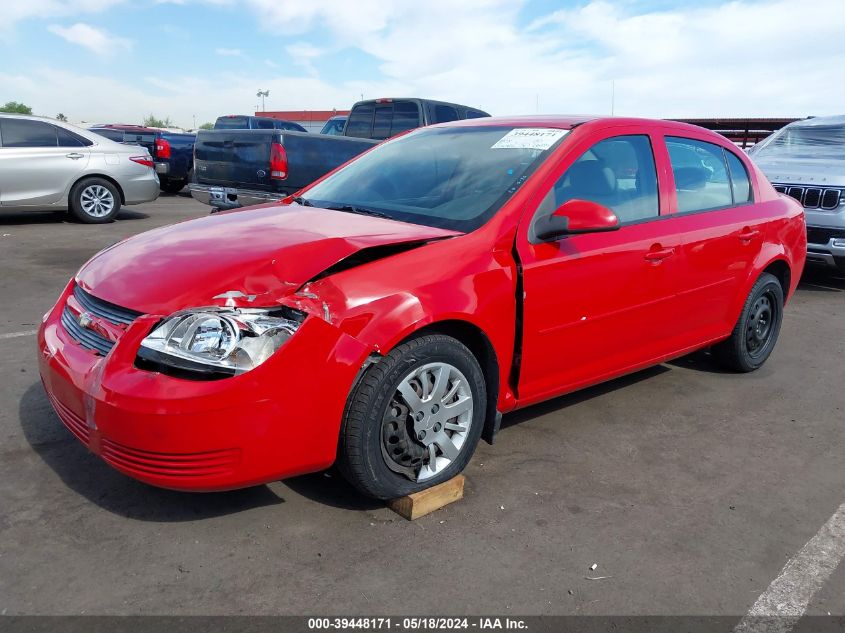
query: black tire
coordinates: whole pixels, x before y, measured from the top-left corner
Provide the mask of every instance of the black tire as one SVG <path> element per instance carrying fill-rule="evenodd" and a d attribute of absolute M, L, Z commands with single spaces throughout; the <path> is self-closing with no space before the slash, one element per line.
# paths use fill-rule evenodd
<path fill-rule="evenodd" d="M 83 223 L 98 224 L 112 222 L 119 212 L 121 205 L 121 199 L 119 191 L 110 181 L 101 178 L 91 177 L 82 179 L 72 187 L 69 197 L 69 208 L 71 216 L 76 220 Z M 111 197 L 111 209 L 103 215 L 96 215 L 86 211 L 84 197 L 92 188 L 103 188 L 108 191 Z"/>
<path fill-rule="evenodd" d="M 713 347 L 713 354 L 717 361 L 726 368 L 739 372 L 751 372 L 763 365 L 773 350 L 777 341 L 783 318 L 784 293 L 779 281 L 773 274 L 763 273 L 753 286 L 744 305 L 740 316 L 729 338 Z"/>
<path fill-rule="evenodd" d="M 172 180 L 169 179 L 165 180 L 161 180 L 160 185 L 160 189 L 164 192 L 170 194 L 177 194 L 187 185 L 187 180 L 183 179 L 177 180 Z"/>
<path fill-rule="evenodd" d="M 418 337 L 400 345 L 367 370 L 349 397 L 339 440 L 337 466 L 345 478 L 363 494 L 380 499 L 392 499 L 416 492 L 450 479 L 462 471 L 474 453 L 483 429 L 487 407 L 487 390 L 482 370 L 470 350 L 456 339 L 443 335 L 433 334 Z M 396 471 L 397 463 L 393 461 L 393 470 L 388 464 L 388 442 L 395 441 L 396 437 L 385 438 L 385 433 L 398 432 L 387 430 L 391 420 L 388 405 L 394 412 L 398 386 L 410 374 L 431 363 L 443 363 L 457 369 L 465 378 L 472 396 L 472 414 L 466 416 L 471 422 L 457 456 L 439 472 L 424 481 L 412 481 L 409 477 Z M 427 448 L 413 436 L 413 417 L 408 413 L 403 440 L 411 451 L 420 451 L 427 456 Z M 419 469 L 427 467 L 420 463 Z"/>

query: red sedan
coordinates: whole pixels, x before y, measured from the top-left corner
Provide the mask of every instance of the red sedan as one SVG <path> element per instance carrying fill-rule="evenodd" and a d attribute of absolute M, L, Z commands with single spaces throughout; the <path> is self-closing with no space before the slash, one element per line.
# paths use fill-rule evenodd
<path fill-rule="evenodd" d="M 710 346 L 716 359 L 739 373 L 758 369 L 772 353 L 782 323 L 784 303 L 794 292 L 804 265 L 806 238 L 802 207 L 794 200 L 777 194 L 760 171 L 725 138 L 691 125 L 650 120 L 556 117 L 476 119 L 423 128 L 381 144 L 282 203 L 216 215 L 141 234 L 102 251 L 82 267 L 44 319 L 38 337 L 41 377 L 60 419 L 85 445 L 121 472 L 154 485 L 181 490 L 218 490 L 247 486 L 337 465 L 358 490 L 378 498 L 397 497 L 449 479 L 465 468 L 482 434 L 492 438 L 501 414 Z"/>

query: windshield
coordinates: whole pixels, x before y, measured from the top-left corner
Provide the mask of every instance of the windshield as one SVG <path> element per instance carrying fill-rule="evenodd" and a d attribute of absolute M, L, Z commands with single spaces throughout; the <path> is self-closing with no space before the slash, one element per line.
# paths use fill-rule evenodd
<path fill-rule="evenodd" d="M 762 146 L 758 145 L 751 153 L 754 157 L 783 157 L 833 159 L 845 160 L 845 126 L 839 125 L 802 126 L 786 127 L 774 135 L 769 142 Z"/>
<path fill-rule="evenodd" d="M 304 193 L 307 201 L 318 207 L 344 207 L 348 210 L 370 211 L 398 220 L 464 232 L 469 232 L 483 225 L 520 186 L 537 164 L 544 160 L 556 143 L 567 134 L 567 130 L 543 128 L 480 127 L 468 128 L 423 128 L 381 145 Z"/>

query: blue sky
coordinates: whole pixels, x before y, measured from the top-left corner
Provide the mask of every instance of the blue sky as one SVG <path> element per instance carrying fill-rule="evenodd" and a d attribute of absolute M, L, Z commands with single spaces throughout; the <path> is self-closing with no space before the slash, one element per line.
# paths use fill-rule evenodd
<path fill-rule="evenodd" d="M 845 101 L 845 85 L 837 71 L 845 60 L 845 4 L 839 0 L 757 0 L 682 2 L 670 0 L 583 1 L 521 0 L 395 0 L 18 0 L 5 9 L 0 34 L 0 102 L 19 99 L 46 116 L 62 112 L 77 122 L 139 121 L 146 113 L 168 116 L 184 128 L 213 119 L 220 114 L 252 112 L 258 88 L 271 90 L 266 109 L 347 108 L 360 97 L 415 95 L 461 102 L 498 114 L 545 112 L 610 113 L 644 116 L 788 116 L 835 114 Z M 794 25 L 813 17 L 814 38 L 796 36 Z"/>

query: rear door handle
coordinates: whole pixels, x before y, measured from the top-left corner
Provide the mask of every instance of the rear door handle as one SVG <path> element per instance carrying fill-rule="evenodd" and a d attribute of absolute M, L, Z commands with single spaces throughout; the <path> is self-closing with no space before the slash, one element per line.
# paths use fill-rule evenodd
<path fill-rule="evenodd" d="M 77 153 L 73 152 L 75 153 L 70 153 L 66 155 L 66 157 L 75 160 L 80 159 L 84 157 L 84 154 L 80 153 Z"/>
<path fill-rule="evenodd" d="M 663 248 L 658 245 L 656 245 L 644 255 L 646 260 L 652 263 L 659 263 L 664 260 L 673 255 L 675 251 L 674 248 Z"/>
<path fill-rule="evenodd" d="M 739 239 L 744 242 L 748 242 L 759 235 L 760 231 L 753 229 L 749 227 L 745 227 L 739 234 Z"/>

